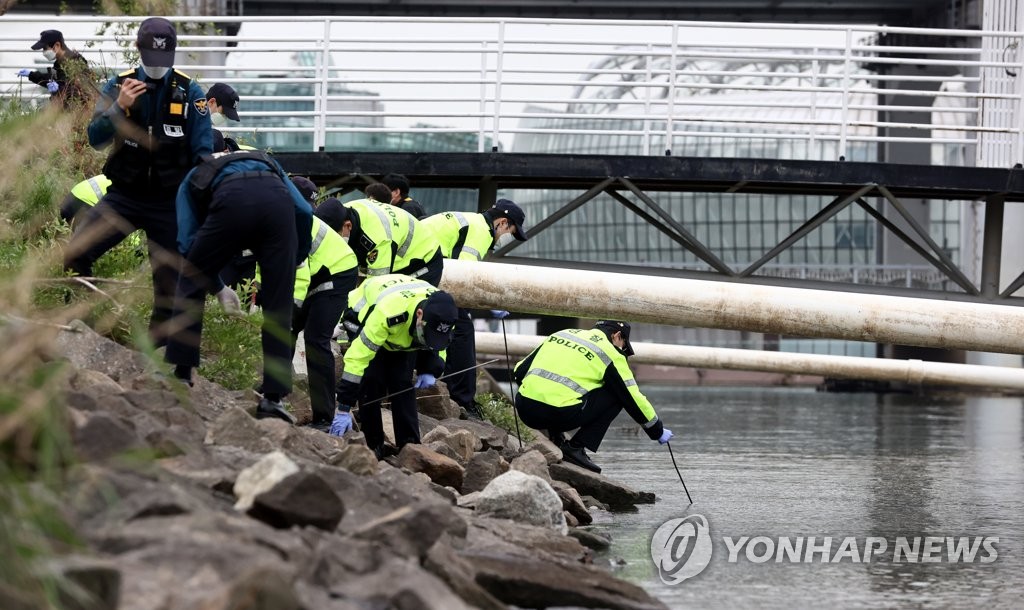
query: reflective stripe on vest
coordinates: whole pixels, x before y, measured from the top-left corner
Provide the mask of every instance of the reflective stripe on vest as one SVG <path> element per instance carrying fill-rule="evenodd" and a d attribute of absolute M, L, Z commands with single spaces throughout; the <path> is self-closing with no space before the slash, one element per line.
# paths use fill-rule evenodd
<path fill-rule="evenodd" d="M 393 238 L 390 221 L 389 219 L 382 209 L 376 206 L 367 205 L 363 208 L 371 210 L 377 215 L 385 232 L 386 237 L 389 241 L 393 241 Z"/>
<path fill-rule="evenodd" d="M 373 343 L 369 338 L 364 329 L 364 330 L 360 332 L 359 338 L 362 342 L 371 352 L 376 353 L 380 348 L 380 346 Z"/>
<path fill-rule="evenodd" d="M 92 189 L 97 201 L 103 198 L 104 192 L 102 188 L 99 184 L 95 177 L 93 177 L 86 180 Z"/>
<path fill-rule="evenodd" d="M 587 390 L 568 377 L 551 372 L 544 369 L 536 368 L 532 368 L 526 375 L 534 375 L 555 382 L 568 388 L 581 395 L 586 394 Z"/>
<path fill-rule="evenodd" d="M 387 296 L 395 292 L 403 290 L 427 287 L 434 288 L 429 283 L 421 281 L 415 281 L 413 282 L 405 282 L 388 287 L 379 293 L 376 298 L 378 302 Z M 360 314 L 367 304 L 365 295 L 351 308 L 357 315 Z"/>
<path fill-rule="evenodd" d="M 344 381 L 352 382 L 353 383 L 360 384 L 362 379 L 362 375 L 357 375 L 347 372 L 343 372 L 341 379 Z"/>
<path fill-rule="evenodd" d="M 307 292 L 307 298 L 308 298 L 318 293 L 333 289 L 334 285 L 333 281 L 328 281 L 319 285 L 315 288 Z"/>
<path fill-rule="evenodd" d="M 405 256 L 408 252 L 413 242 L 416 222 L 411 219 L 408 225 L 408 232 L 404 241 L 396 252 L 396 258 L 405 258 Z"/>
<path fill-rule="evenodd" d="M 309 254 L 310 257 L 317 251 L 326 237 L 327 233 L 330 229 L 325 222 L 319 221 L 319 228 L 311 243 Z"/>
<path fill-rule="evenodd" d="M 475 249 L 468 246 L 463 245 L 459 254 L 462 252 L 470 253 L 478 259 L 482 260 L 483 256 Z M 457 258 L 457 254 L 453 252 L 453 258 Z"/>

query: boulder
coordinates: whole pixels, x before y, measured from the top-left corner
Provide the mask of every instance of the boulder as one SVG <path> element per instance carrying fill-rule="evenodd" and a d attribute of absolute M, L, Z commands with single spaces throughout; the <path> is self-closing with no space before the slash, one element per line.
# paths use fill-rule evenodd
<path fill-rule="evenodd" d="M 548 483 L 539 477 L 514 470 L 510 470 L 491 481 L 482 492 L 477 503 L 476 511 L 477 515 L 506 519 L 549 528 L 563 535 L 567 533 L 567 526 L 562 507 L 562 501 Z"/>
<path fill-rule="evenodd" d="M 472 431 L 465 429 L 458 429 L 450 432 L 446 427 L 439 425 L 423 436 L 422 440 L 423 444 L 432 445 L 436 443 L 443 443 L 451 449 L 450 453 L 446 451 L 438 451 L 457 460 L 464 465 L 472 458 L 474 453 L 482 449 L 482 442 Z"/>
<path fill-rule="evenodd" d="M 433 387 L 415 390 L 417 408 L 420 413 L 439 420 L 458 418 L 460 411 L 458 406 L 450 398 L 447 388 L 441 381 Z"/>
<path fill-rule="evenodd" d="M 476 515 L 469 523 L 465 544 L 459 549 L 476 552 L 511 555 L 525 555 L 564 560 L 572 563 L 581 562 L 589 563 L 591 554 L 579 541 L 568 536 L 556 535 L 550 528 L 520 523 L 506 519 L 497 519 Z"/>
<path fill-rule="evenodd" d="M 439 425 L 427 433 L 422 435 L 421 440 L 423 444 L 429 444 L 435 442 L 444 441 L 451 432 L 446 427 Z"/>
<path fill-rule="evenodd" d="M 128 451 L 141 449 L 145 446 L 141 439 L 137 436 L 133 424 L 119 417 L 100 412 L 85 415 L 81 424 L 75 426 L 72 437 L 75 451 L 79 458 L 85 461 L 101 461 Z"/>
<path fill-rule="evenodd" d="M 606 535 L 579 528 L 575 528 L 568 531 L 570 536 L 580 541 L 580 543 L 589 548 L 598 551 L 603 551 L 610 547 L 611 543 L 611 538 Z"/>
<path fill-rule="evenodd" d="M 434 504 L 419 504 L 412 506 L 404 506 L 364 525 L 352 534 L 353 538 L 373 542 L 389 549 L 398 556 L 422 559 L 437 540 L 446 535 L 451 539 L 465 538 L 467 531 L 467 524 L 451 507 Z"/>
<path fill-rule="evenodd" d="M 364 601 L 358 607 L 373 608 L 393 608 L 397 610 L 469 610 L 469 606 L 452 592 L 440 579 L 423 569 L 414 561 L 392 558 L 372 574 L 331 587 L 330 593 L 347 599 Z"/>
<path fill-rule="evenodd" d="M 104 374 L 112 380 L 119 383 L 144 371 L 147 365 L 147 358 L 140 353 L 126 348 L 98 334 L 82 321 L 74 320 L 69 325 L 73 330 L 57 332 L 54 342 L 54 347 L 61 357 L 80 369 L 87 369 Z"/>
<path fill-rule="evenodd" d="M 544 435 L 535 432 L 535 439 L 525 446 L 529 450 L 537 450 L 544 456 L 548 464 L 554 464 L 562 461 L 563 456 L 561 450 Z"/>
<path fill-rule="evenodd" d="M 49 560 L 45 566 L 45 572 L 55 577 L 59 606 L 66 610 L 117 610 L 120 602 L 121 574 L 116 565 L 107 560 L 79 555 L 68 555 Z"/>
<path fill-rule="evenodd" d="M 247 514 L 276 528 L 285 529 L 294 526 L 310 526 L 332 532 L 340 522 L 344 514 L 344 507 L 342 501 L 321 477 L 314 473 L 300 471 L 286 477 L 270 489 L 256 496 Z"/>
<path fill-rule="evenodd" d="M 432 450 L 461 464 L 463 463 L 460 456 L 455 452 L 455 450 L 446 443 L 442 441 L 433 441 L 435 442 L 424 443 L 425 446 Z"/>
<path fill-rule="evenodd" d="M 257 453 L 269 453 L 277 449 L 272 442 L 264 437 L 264 429 L 259 426 L 257 420 L 246 411 L 236 406 L 225 410 L 208 428 L 204 443 L 211 445 L 229 445 L 242 448 Z"/>
<path fill-rule="evenodd" d="M 374 452 L 363 443 L 349 442 L 342 444 L 341 449 L 327 460 L 328 464 L 342 468 L 358 475 L 370 476 L 378 472 L 378 461 Z"/>
<path fill-rule="evenodd" d="M 416 444 L 407 444 L 402 449 L 397 458 L 398 465 L 413 472 L 422 472 L 437 484 L 444 486 L 451 486 L 458 490 L 462 488 L 465 469 L 454 460 L 438 453 L 425 446 Z"/>
<path fill-rule="evenodd" d="M 498 451 L 491 450 L 475 454 L 467 465 L 465 477 L 461 490 L 464 495 L 476 491 L 481 491 L 495 478 L 508 471 L 508 463 L 503 459 Z"/>
<path fill-rule="evenodd" d="M 568 607 L 605 608 L 617 610 L 666 610 L 666 606 L 638 586 L 612 576 L 605 570 L 592 566 L 532 556 L 499 555 L 494 553 L 464 551 L 459 554 L 475 572 L 474 580 L 496 598 L 507 604 L 528 608 Z"/>
<path fill-rule="evenodd" d="M 439 541 L 431 547 L 423 563 L 423 567 L 446 583 L 454 593 L 473 607 L 483 610 L 507 610 L 507 606 L 490 594 L 474 580 L 474 570 L 468 563 L 457 554 L 450 544 L 444 541 Z"/>
<path fill-rule="evenodd" d="M 252 507 L 253 501 L 257 496 L 268 491 L 289 476 L 299 472 L 299 467 L 288 457 L 280 451 L 275 451 L 268 454 L 251 466 L 240 472 L 234 484 L 233 492 L 238 501 L 234 506 L 237 511 L 247 511 Z"/>
<path fill-rule="evenodd" d="M 654 503 L 654 494 L 645 492 L 639 492 L 606 477 L 574 465 L 563 462 L 549 466 L 552 478 L 567 483 L 576 489 L 581 494 L 590 495 L 614 509 L 631 508 L 637 504 Z"/>
<path fill-rule="evenodd" d="M 492 448 L 500 451 L 508 445 L 509 437 L 508 433 L 504 430 L 487 422 L 473 420 L 445 419 L 439 423 L 453 432 L 460 429 L 472 432 L 482 443 L 483 449 L 488 449 Z"/>
<path fill-rule="evenodd" d="M 575 528 L 580 525 L 579 521 L 572 514 L 567 511 L 563 510 L 563 514 L 566 524 L 568 528 Z"/>
<path fill-rule="evenodd" d="M 68 382 L 69 388 L 74 391 L 82 392 L 100 396 L 121 394 L 125 389 L 109 376 L 99 371 L 85 368 L 80 368 L 75 370 Z"/>
<path fill-rule="evenodd" d="M 543 479 L 550 484 L 552 481 L 548 467 L 548 464 L 543 454 L 537 450 L 530 450 L 525 453 L 515 458 L 511 461 L 510 468 L 528 474 L 539 477 Z"/>
<path fill-rule="evenodd" d="M 552 486 L 562 501 L 563 509 L 571 514 L 578 520 L 580 524 L 586 525 L 592 523 L 593 517 L 577 491 L 572 487 L 561 481 L 552 481 Z"/>

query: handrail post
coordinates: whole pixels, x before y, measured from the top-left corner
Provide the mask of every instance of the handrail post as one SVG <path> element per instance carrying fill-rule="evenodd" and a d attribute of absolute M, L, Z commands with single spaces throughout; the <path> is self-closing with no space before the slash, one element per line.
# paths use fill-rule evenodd
<path fill-rule="evenodd" d="M 814 57 L 812 61 L 811 82 L 811 105 L 810 140 L 809 145 L 808 158 L 813 159 L 818 158 L 816 149 L 817 143 L 817 139 L 816 135 L 817 129 L 816 121 L 817 117 L 817 101 L 818 97 L 817 93 L 820 66 L 817 57 L 819 51 L 817 47 L 811 50 Z"/>
<path fill-rule="evenodd" d="M 665 155 L 670 157 L 673 141 L 673 124 L 677 61 L 678 37 L 678 24 L 672 23 L 672 46 L 669 75 L 669 81 L 667 91 L 667 106 L 666 129 Z"/>
<path fill-rule="evenodd" d="M 503 20 L 499 21 L 498 44 L 496 61 L 495 82 L 495 89 L 494 112 L 492 138 L 492 152 L 498 152 L 499 142 L 499 131 L 501 114 L 502 76 L 504 53 L 505 26 L 506 22 Z"/>
<path fill-rule="evenodd" d="M 1024 35 L 1020 35 L 1017 41 L 1018 65 L 1016 81 L 1018 97 L 1017 110 L 1016 117 L 1014 117 L 1014 123 L 1017 137 L 1014 145 L 1013 164 L 1024 163 L 1024 125 L 1021 124 L 1024 119 Z M 1018 2 L 1018 17 L 1017 19 L 1018 27 L 1024 23 L 1020 20 L 1024 19 L 1024 2 Z"/>
<path fill-rule="evenodd" d="M 844 55 L 844 62 L 842 94 L 841 128 L 839 150 L 839 158 L 845 161 L 846 155 L 848 124 L 850 75 L 852 63 L 852 41 L 853 33 L 852 28 L 847 28 Z"/>
<path fill-rule="evenodd" d="M 643 136 L 643 142 L 642 147 L 643 155 L 649 156 L 651 143 L 650 122 L 651 93 L 652 75 L 651 67 L 653 50 L 653 45 L 648 43 L 647 48 L 648 52 L 646 57 L 645 66 L 645 82 L 647 86 L 645 88 L 644 107 Z"/>
<path fill-rule="evenodd" d="M 487 69 L 488 62 L 487 41 L 482 41 L 480 77 L 480 92 L 479 109 L 480 115 L 479 119 L 478 140 L 478 152 L 484 152 L 485 134 L 486 121 L 485 116 L 486 111 Z"/>
<path fill-rule="evenodd" d="M 314 122 L 315 131 L 314 136 L 314 152 L 322 152 L 326 146 L 327 98 L 328 86 L 331 20 L 328 16 L 324 22 L 324 28 L 318 74 L 319 86 L 316 103 L 316 118 Z"/>

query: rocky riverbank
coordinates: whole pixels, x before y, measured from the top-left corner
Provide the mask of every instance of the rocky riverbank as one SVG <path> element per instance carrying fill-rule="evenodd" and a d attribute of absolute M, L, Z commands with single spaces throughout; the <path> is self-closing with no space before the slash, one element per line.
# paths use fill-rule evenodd
<path fill-rule="evenodd" d="M 631 490 L 593 473 L 560 462 L 559 449 L 542 439 L 522 447 L 504 431 L 489 424 L 456 418 L 457 411 L 443 393 L 421 399 L 423 445 L 411 445 L 379 464 L 357 433 L 342 439 L 275 420 L 254 420 L 255 396 L 250 392 L 231 392 L 199 378 L 191 390 L 152 374 L 146 359 L 75 322 L 75 331 L 60 331 L 52 357 L 70 361 L 67 383 L 68 418 L 78 461 L 58 503 L 85 546 L 48 566 L 92 595 L 94 602 L 76 601 L 67 607 L 97 609 L 338 609 L 434 609 L 534 607 L 665 608 L 638 586 L 617 579 L 593 557 L 608 541 L 584 529 L 596 511 L 654 501 L 653 495 Z M 16 608 L 15 601 L 0 599 L 0 607 Z"/>

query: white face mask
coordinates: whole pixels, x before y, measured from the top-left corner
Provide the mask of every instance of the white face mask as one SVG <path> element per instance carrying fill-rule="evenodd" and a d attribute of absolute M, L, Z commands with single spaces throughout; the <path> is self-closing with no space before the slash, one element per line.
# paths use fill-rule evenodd
<path fill-rule="evenodd" d="M 213 113 L 211 116 L 211 121 L 214 126 L 222 126 L 226 124 L 227 120 L 225 116 L 221 113 Z"/>
<path fill-rule="evenodd" d="M 169 67 L 157 67 L 147 66 L 144 64 L 142 64 L 142 68 L 147 77 L 157 80 L 161 79 L 167 74 L 170 69 Z"/>
<path fill-rule="evenodd" d="M 516 239 L 512 233 L 505 233 L 497 238 L 494 249 L 499 250 L 512 243 Z"/>
<path fill-rule="evenodd" d="M 44 58 L 48 61 L 54 61 L 56 58 L 56 51 L 52 49 L 47 49 L 42 52 Z"/>

